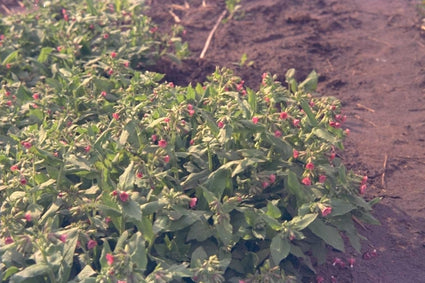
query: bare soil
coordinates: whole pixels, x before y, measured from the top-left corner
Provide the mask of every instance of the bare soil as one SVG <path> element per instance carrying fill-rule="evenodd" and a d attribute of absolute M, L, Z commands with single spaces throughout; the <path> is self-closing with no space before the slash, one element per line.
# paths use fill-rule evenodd
<path fill-rule="evenodd" d="M 206 0 L 207 6 L 203 7 L 200 0 L 188 1 L 190 7 L 184 8 L 184 0 L 150 0 L 152 7 L 149 12 L 162 31 L 176 22 L 170 11 L 178 16 L 186 31 L 184 38 L 189 44 L 193 56 L 179 65 L 163 62 L 159 71 L 165 72 L 169 81 L 185 85 L 191 82 L 203 81 L 217 66 L 228 66 L 244 79 L 249 86 L 257 89 L 263 72 L 276 73 L 282 81 L 288 68 L 295 68 L 300 79 L 306 76 L 312 69 L 320 73 L 319 93 L 336 97 L 341 100 L 349 119 L 347 125 L 351 131 L 343 156 L 348 167 L 369 177 L 367 198 L 382 197 L 381 202 L 375 206 L 374 214 L 381 222 L 382 226 L 359 227 L 361 234 L 368 238 L 360 255 L 348 250 L 346 255 L 335 253 L 331 256 L 346 258 L 352 254 L 357 260 L 353 269 L 332 267 L 330 256 L 329 263 L 319 269 L 326 282 L 397 282 L 412 283 L 425 282 L 425 105 L 425 42 L 420 27 L 420 18 L 415 0 L 354 0 L 350 1 L 330 0 L 242 0 L 242 11 L 230 20 L 219 25 L 204 59 L 198 59 L 210 31 L 225 8 L 221 1 Z M 254 61 L 253 66 L 238 66 L 243 53 L 247 53 L 248 61 Z M 362 254 L 376 249 L 377 256 L 369 259 Z"/>
<path fill-rule="evenodd" d="M 219 25 L 204 59 L 198 58 L 211 30 L 225 7 L 222 1 L 206 0 L 207 6 L 201 6 L 201 0 L 188 0 L 189 6 L 185 6 L 185 0 L 146 0 L 151 4 L 150 15 L 158 25 L 160 31 L 166 31 L 174 24 L 177 16 L 185 30 L 184 40 L 189 42 L 192 56 L 178 65 L 164 60 L 158 66 L 156 70 L 167 74 L 166 79 L 180 85 L 202 81 L 219 66 L 229 67 L 245 80 L 248 87 L 257 88 L 261 81 L 261 73 L 266 72 L 276 73 L 283 82 L 286 71 L 290 68 L 296 68 L 299 80 L 303 78 L 313 69 L 320 73 L 319 94 L 339 97 L 350 120 L 346 124 L 351 130 L 343 157 L 347 166 L 356 172 L 369 176 L 369 185 L 366 198 L 381 197 L 381 202 L 375 206 L 374 214 L 383 225 L 359 227 L 361 234 L 368 238 L 360 255 L 348 249 L 345 255 L 334 252 L 326 265 L 319 268 L 320 275 L 324 276 L 326 282 L 341 282 L 412 283 L 425 282 L 425 99 L 425 40 L 420 28 L 421 23 L 416 0 L 241 0 L 242 10 L 231 19 Z M 352 255 L 357 259 L 353 268 L 339 268 L 331 265 L 332 257 L 337 256 L 345 259 Z M 17 1 L 1 0 L 12 13 L 18 8 Z M 248 60 L 255 63 L 250 66 L 238 66 L 243 53 L 247 54 Z M 378 255 L 369 259 L 363 255 L 375 249 Z"/>

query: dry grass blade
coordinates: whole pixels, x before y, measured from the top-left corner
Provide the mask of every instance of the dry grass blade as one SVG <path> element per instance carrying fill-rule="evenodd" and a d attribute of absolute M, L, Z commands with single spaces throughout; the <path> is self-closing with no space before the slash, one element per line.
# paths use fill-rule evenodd
<path fill-rule="evenodd" d="M 200 58 L 203 59 L 208 48 L 210 44 L 212 38 L 221 21 L 222 21 L 227 12 L 227 10 L 224 10 L 218 19 L 216 23 L 210 33 L 207 39 L 203 49 L 201 53 Z"/>

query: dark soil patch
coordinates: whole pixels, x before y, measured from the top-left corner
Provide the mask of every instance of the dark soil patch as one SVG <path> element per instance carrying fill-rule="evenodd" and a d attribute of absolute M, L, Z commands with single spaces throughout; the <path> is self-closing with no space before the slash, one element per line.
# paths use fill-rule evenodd
<path fill-rule="evenodd" d="M 282 81 L 288 68 L 296 68 L 299 79 L 306 76 L 312 69 L 320 73 L 319 94 L 339 97 L 350 120 L 346 125 L 351 129 L 344 154 L 346 164 L 356 172 L 367 175 L 370 181 L 367 198 L 383 197 L 374 214 L 381 222 L 382 226 L 368 226 L 359 230 L 370 240 L 364 242 L 363 253 L 376 249 L 378 255 L 368 260 L 348 250 L 346 255 L 334 254 L 340 257 L 354 256 L 356 260 L 355 268 L 338 268 L 329 263 L 319 270 L 328 283 L 333 275 L 338 282 L 425 282 L 425 174 L 425 117 L 424 96 L 425 76 L 425 42 L 420 33 L 420 21 L 416 9 L 417 1 L 411 0 L 358 0 L 348 1 L 326 0 L 242 0 L 243 13 L 218 27 L 204 60 L 198 58 L 209 33 L 225 6 L 217 1 L 207 0 L 208 7 L 201 7 L 201 0 L 188 1 L 191 8 L 183 8 L 184 1 L 151 0 L 152 7 L 149 12 L 161 30 L 166 30 L 175 22 L 169 11 L 173 11 L 179 18 L 186 31 L 184 40 L 189 41 L 192 57 L 179 65 L 163 61 L 158 70 L 167 73 L 167 80 L 184 85 L 204 80 L 218 66 L 230 67 L 253 88 L 258 87 L 263 72 L 276 73 Z M 248 61 L 254 61 L 253 66 L 238 66 L 242 53 L 247 53 Z"/>

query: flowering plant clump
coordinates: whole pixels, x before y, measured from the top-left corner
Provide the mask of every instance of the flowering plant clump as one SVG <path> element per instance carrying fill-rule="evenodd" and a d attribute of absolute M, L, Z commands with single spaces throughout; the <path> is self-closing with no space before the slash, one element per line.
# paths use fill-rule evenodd
<path fill-rule="evenodd" d="M 342 140 L 347 133 L 343 129 L 344 118 L 339 101 L 334 98 L 314 95 L 318 76 L 313 72 L 301 83 L 295 82 L 293 69 L 287 72 L 286 87 L 269 74 L 264 74 L 258 92 L 246 88 L 242 80 L 227 70 L 216 70 L 204 84 L 183 87 L 161 82 L 163 75 L 135 69 L 146 49 L 135 51 L 125 44 L 143 44 L 156 34 L 146 17 L 134 14 L 138 5 L 125 8 L 124 1 L 115 1 L 113 5 L 88 0 L 75 6 L 50 4 L 56 9 L 51 24 L 40 27 L 34 14 L 21 15 L 21 22 L 14 26 L 3 24 L 13 19 L 0 19 L 0 32 L 3 36 L 0 54 L 2 86 L 0 93 L 0 278 L 6 282 L 281 282 L 314 274 L 316 262 L 324 262 L 327 246 L 344 251 L 343 234 L 356 250 L 360 251 L 360 237 L 352 220 L 377 223 L 370 213 L 371 205 L 360 196 L 367 188 L 367 179 L 347 171 L 336 152 L 343 149 Z M 131 17 L 136 28 L 143 27 L 143 43 L 129 26 L 113 29 L 95 25 L 113 16 L 125 21 L 120 17 Z M 91 52 L 87 54 L 67 50 L 82 38 L 92 31 L 97 35 L 86 41 Z M 27 41 L 29 27 L 43 32 L 33 34 L 35 40 Z M 118 40 L 126 31 L 132 40 Z M 39 6 L 40 17 L 49 15 Z M 81 33 L 66 33 L 78 27 Z M 78 5 L 86 5 L 78 15 Z M 112 46 L 103 41 L 114 39 Z M 94 21 L 83 24 L 82 19 Z"/>

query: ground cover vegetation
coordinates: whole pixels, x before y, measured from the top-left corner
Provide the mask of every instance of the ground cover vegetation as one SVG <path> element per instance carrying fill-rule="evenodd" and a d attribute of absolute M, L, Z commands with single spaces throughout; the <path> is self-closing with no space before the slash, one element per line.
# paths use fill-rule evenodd
<path fill-rule="evenodd" d="M 342 252 L 348 243 L 359 253 L 362 239 L 353 223 L 378 223 L 370 214 L 372 203 L 363 199 L 367 178 L 348 172 L 337 153 L 344 149 L 342 139 L 350 132 L 343 127 L 346 118 L 337 99 L 316 94 L 317 75 L 314 71 L 301 83 L 294 80 L 295 70 L 288 70 L 285 82 L 280 82 L 271 74 L 260 74 L 258 91 L 246 87 L 243 80 L 226 69 L 218 69 L 203 83 L 181 87 L 162 80 L 163 75 L 147 71 L 162 55 L 178 60 L 188 53 L 188 47 L 177 35 L 183 30 L 177 26 L 170 34 L 161 34 L 149 18 L 143 15 L 143 2 L 111 1 L 41 2 L 29 12 L 0 19 L 0 114 L 0 164 L 1 168 L 0 199 L 0 276 L 3 282 L 288 282 L 314 277 L 315 265 L 325 262 L 328 246 Z M 340 259 L 336 264 L 353 264 L 353 259 Z"/>

